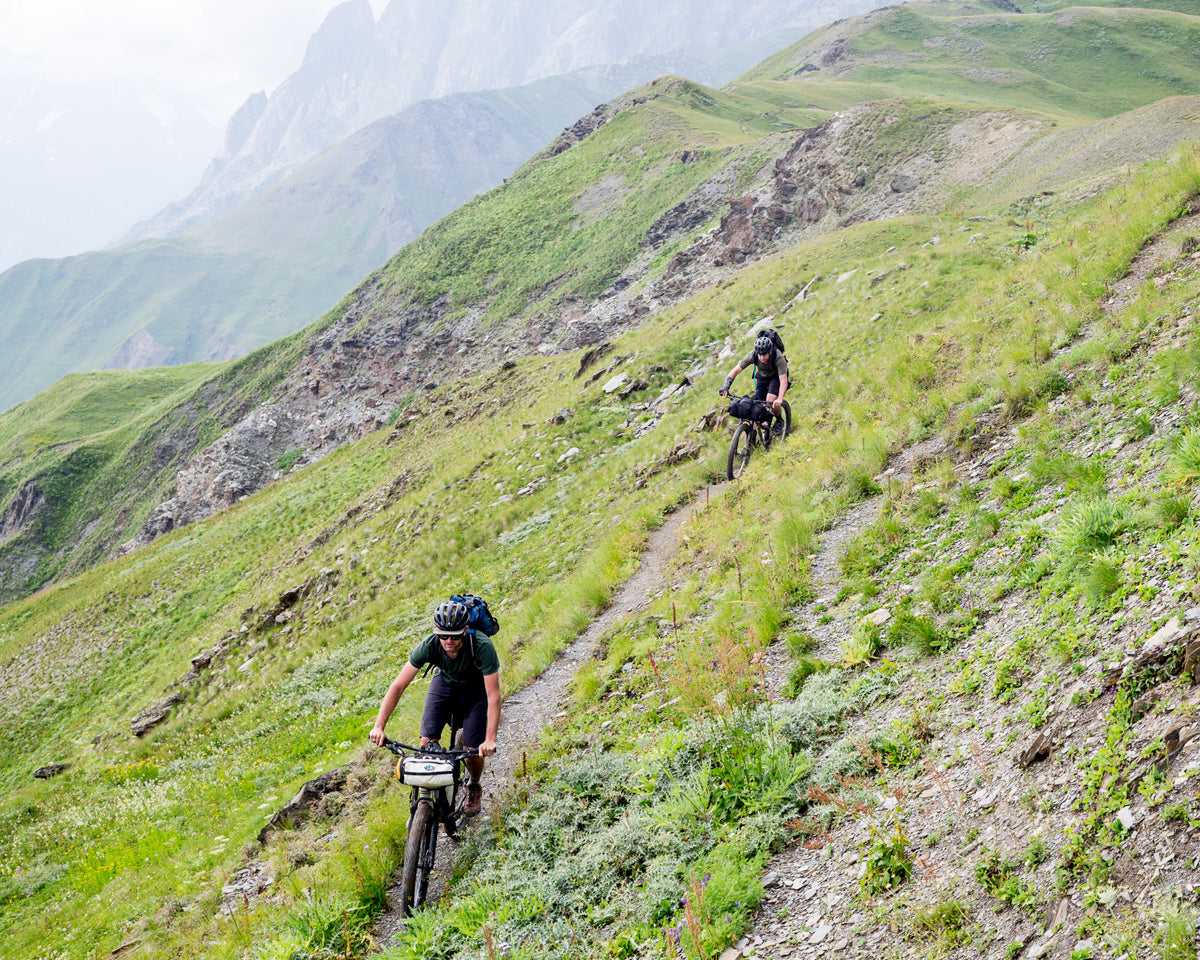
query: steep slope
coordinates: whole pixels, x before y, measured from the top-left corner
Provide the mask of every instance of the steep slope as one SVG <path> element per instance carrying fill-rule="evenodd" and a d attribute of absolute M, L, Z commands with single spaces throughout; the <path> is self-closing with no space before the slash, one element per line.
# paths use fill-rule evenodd
<path fill-rule="evenodd" d="M 413 244 L 305 338 L 303 364 L 279 358 L 268 404 L 236 423 L 220 421 L 229 434 L 180 452 L 191 459 L 175 479 L 174 459 L 132 509 L 96 528 L 107 532 L 97 548 L 132 547 L 222 508 L 269 482 L 286 466 L 308 463 L 393 419 L 418 389 L 535 351 L 552 352 L 601 341 L 736 273 L 741 264 L 810 236 L 848 224 L 965 202 L 975 195 L 1011 203 L 1070 184 L 1092 192 L 1096 178 L 1197 134 L 1195 100 L 1176 99 L 1088 125 L 945 100 L 888 101 L 850 106 L 874 89 L 859 83 L 795 81 L 748 80 L 723 93 L 678 80 L 663 80 L 584 118 L 501 188 L 468 204 Z M 40 546 L 16 525 L 0 556 L 7 571 Z M 84 532 L 79 525 L 56 548 L 65 557 Z M 6 574 L 18 592 L 45 581 Z M 150 490 L 173 492 L 159 507 Z M 31 477 L 18 469 L 12 491 Z M 946 13 L 942 5 L 906 11 Z M 1169 63 L 1173 34 L 1159 64 Z M 870 14 L 871 23 L 898 11 Z"/>
<path fill-rule="evenodd" d="M 470 882 L 457 889 L 448 910 L 413 922 L 391 956 L 469 956 L 492 933 L 516 954 L 591 958 L 606 950 L 672 957 L 663 928 L 694 932 L 710 956 L 735 937 L 760 895 L 766 853 L 791 836 L 813 841 L 875 812 L 890 839 L 898 817 L 917 817 L 915 739 L 871 714 L 885 773 L 907 792 L 890 807 L 873 788 L 861 756 L 842 728 L 875 705 L 908 715 L 895 690 L 911 681 L 911 696 L 942 696 L 945 674 L 974 671 L 1034 702 L 1044 685 L 1019 673 L 1034 648 L 1010 632 L 991 640 L 966 606 L 958 541 L 933 546 L 939 535 L 979 521 L 981 563 L 1017 600 L 1035 589 L 1016 581 L 1050 538 L 1032 508 L 1095 478 L 1083 449 L 1067 460 L 1052 416 L 1067 404 L 1111 424 L 1107 381 L 1165 422 L 1191 409 L 1189 341 L 1157 370 L 1136 368 L 1139 335 L 1196 312 L 1195 274 L 1133 289 L 1130 310 L 1105 317 L 1100 298 L 1200 190 L 1200 160 L 1193 149 L 1147 167 L 1090 201 L 1062 200 L 1010 224 L 1003 203 L 850 226 L 761 259 L 597 352 L 537 357 L 415 395 L 394 426 L 341 449 L 209 520 L 164 536 L 143 550 L 0 610 L 1 853 L 5 865 L 0 938 L 13 955 L 174 954 L 178 956 L 364 956 L 403 832 L 408 797 L 389 783 L 392 765 L 358 748 L 382 690 L 447 584 L 471 584 L 500 607 L 506 688 L 514 691 L 580 632 L 635 563 L 646 530 L 700 487 L 722 460 L 729 433 L 714 391 L 765 311 L 782 327 L 799 372 L 792 398 L 798 434 L 754 460 L 744 483 L 698 506 L 667 592 L 611 633 L 575 685 L 577 703 L 528 761 L 509 801 L 472 841 Z M 758 686 L 768 645 L 801 629 L 856 624 L 882 596 L 900 613 L 904 583 L 922 583 L 948 645 L 947 660 L 853 658 L 771 708 Z M 896 479 L 894 514 L 848 555 L 844 596 L 815 595 L 810 561 L 818 533 L 872 489 L 890 454 L 936 438 L 913 452 L 924 489 Z M 986 464 L 1009 506 L 989 535 L 983 489 L 963 496 L 953 523 L 933 524 L 954 481 L 919 451 L 971 443 L 1001 455 L 1024 434 L 1021 455 Z M 258 833 L 304 782 L 339 769 L 344 786 L 278 829 Z M 955 715 L 926 717 L 951 777 L 972 772 Z M 1189 581 L 1190 504 L 1169 541 L 1144 540 Z M 902 896 L 864 892 L 884 918 L 859 917 L 864 939 L 912 913 Z M 1090 863 L 1046 840 L 1067 873 L 1063 894 L 1084 901 Z M 1113 475 L 1160 487 L 1167 438 L 1150 459 Z M 966 822 L 935 840 L 956 852 L 971 844 Z M 392 728 L 411 730 L 421 697 L 405 699 Z M 980 681 L 954 707 L 977 714 Z M 844 841 L 833 849 L 837 868 L 853 875 Z M 679 904 L 684 896 L 709 908 L 692 919 Z M 1087 599 L 1067 590 L 1065 614 Z M 1080 852 L 1102 859 L 1089 834 Z M 621 373 L 630 390 L 605 389 Z M 998 742 L 1009 728 L 988 718 Z"/>

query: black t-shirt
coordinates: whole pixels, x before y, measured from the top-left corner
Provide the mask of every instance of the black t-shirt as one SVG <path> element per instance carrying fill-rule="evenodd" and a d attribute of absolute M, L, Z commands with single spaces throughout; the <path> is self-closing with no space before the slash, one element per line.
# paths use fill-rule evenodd
<path fill-rule="evenodd" d="M 769 379 L 787 374 L 788 369 L 786 355 L 781 351 L 775 348 L 765 364 L 759 361 L 756 353 L 753 349 L 748 356 L 742 360 L 740 366 L 745 369 L 755 366 L 757 379 Z"/>

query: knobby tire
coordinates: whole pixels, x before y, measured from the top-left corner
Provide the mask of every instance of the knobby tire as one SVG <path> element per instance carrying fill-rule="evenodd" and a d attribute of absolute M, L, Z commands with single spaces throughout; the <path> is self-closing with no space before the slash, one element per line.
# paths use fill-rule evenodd
<path fill-rule="evenodd" d="M 727 479 L 731 481 L 739 477 L 747 464 L 751 453 L 753 442 L 753 433 L 746 423 L 742 422 L 736 428 L 730 443 L 727 460 Z"/>
<path fill-rule="evenodd" d="M 409 825 L 404 857 L 401 890 L 401 916 L 408 916 L 423 903 L 427 888 L 429 872 L 432 866 L 436 840 L 437 823 L 430 801 L 424 800 L 418 802 Z"/>

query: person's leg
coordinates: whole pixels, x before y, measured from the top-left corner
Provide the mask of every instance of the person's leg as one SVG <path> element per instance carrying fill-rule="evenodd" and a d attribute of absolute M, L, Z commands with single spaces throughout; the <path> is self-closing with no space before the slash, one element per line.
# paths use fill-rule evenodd
<path fill-rule="evenodd" d="M 486 692 L 481 681 L 477 689 L 466 690 L 460 704 L 463 735 L 463 746 L 467 748 L 478 747 L 486 737 L 487 725 L 487 701 Z M 469 757 L 463 761 L 469 775 L 467 801 L 463 810 L 468 813 L 477 813 L 481 809 L 482 793 L 480 781 L 485 765 L 485 759 L 481 757 Z"/>
<path fill-rule="evenodd" d="M 769 405 L 773 404 L 778 397 L 781 384 L 779 377 L 775 377 L 770 380 L 763 383 L 765 394 L 761 399 Z M 773 426 L 773 432 L 775 436 L 781 435 L 783 431 L 783 418 L 781 414 L 775 416 L 775 420 Z"/>
<path fill-rule="evenodd" d="M 425 700 L 420 728 L 420 746 L 425 746 L 429 740 L 438 740 L 450 719 L 453 706 L 453 698 L 450 684 L 439 673 L 432 678 Z"/>

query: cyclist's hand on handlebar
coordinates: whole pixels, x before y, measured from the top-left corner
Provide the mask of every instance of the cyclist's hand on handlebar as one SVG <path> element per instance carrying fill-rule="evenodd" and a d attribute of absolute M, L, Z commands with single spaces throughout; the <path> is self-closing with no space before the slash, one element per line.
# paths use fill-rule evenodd
<path fill-rule="evenodd" d="M 386 737 L 384 730 L 380 726 L 375 726 L 369 735 L 369 741 L 378 746 L 382 746 Z"/>
<path fill-rule="evenodd" d="M 478 755 L 481 757 L 487 757 L 493 755 L 496 751 L 496 744 L 495 740 L 486 740 L 478 746 Z"/>
<path fill-rule="evenodd" d="M 728 390 L 723 387 L 718 392 L 720 396 L 724 397 L 728 396 Z"/>

